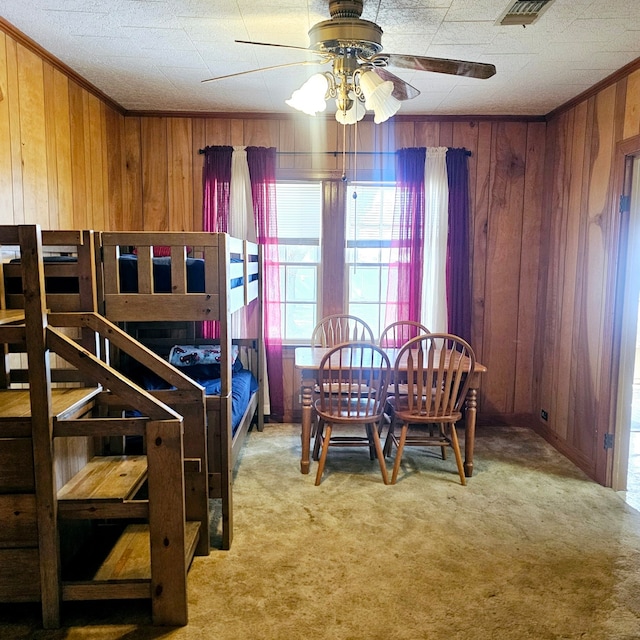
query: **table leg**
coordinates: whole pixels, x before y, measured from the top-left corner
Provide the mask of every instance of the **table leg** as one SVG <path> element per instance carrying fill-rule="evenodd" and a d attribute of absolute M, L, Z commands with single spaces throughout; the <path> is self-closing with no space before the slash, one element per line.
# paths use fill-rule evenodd
<path fill-rule="evenodd" d="M 310 380 L 303 377 L 301 389 L 302 409 L 301 447 L 302 451 L 300 467 L 303 474 L 308 474 L 310 465 L 310 450 L 311 430 L 312 408 L 312 393 L 314 381 L 313 379 Z"/>
<path fill-rule="evenodd" d="M 466 396 L 465 433 L 465 450 L 464 469 L 466 477 L 472 477 L 473 473 L 473 461 L 475 433 L 477 405 L 477 388 L 469 388 Z"/>

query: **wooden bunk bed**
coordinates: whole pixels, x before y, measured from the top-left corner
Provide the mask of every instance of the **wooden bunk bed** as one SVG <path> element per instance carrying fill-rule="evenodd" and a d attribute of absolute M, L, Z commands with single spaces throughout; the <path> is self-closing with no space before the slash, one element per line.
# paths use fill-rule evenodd
<path fill-rule="evenodd" d="M 234 468 L 245 437 L 252 424 L 262 431 L 264 416 L 262 397 L 261 350 L 262 337 L 260 257 L 257 245 L 232 237 L 225 233 L 182 232 L 103 232 L 100 239 L 102 258 L 101 267 L 103 279 L 102 313 L 163 358 L 169 358 L 172 348 L 188 346 L 196 350 L 215 343 L 219 345 L 217 379 L 213 382 L 215 391 L 206 393 L 206 416 L 210 498 L 221 500 L 222 548 L 229 550 L 233 535 L 232 481 Z M 235 372 L 240 362 L 256 382 L 245 396 L 242 410 L 238 412 L 240 376 Z M 207 340 L 200 337 L 205 322 L 216 322 L 219 339 Z M 246 335 L 234 335 L 234 322 L 246 326 Z M 189 376 L 197 365 L 181 368 Z M 210 380 L 196 378 L 206 389 Z"/>
<path fill-rule="evenodd" d="M 59 627 L 61 602 L 79 600 L 150 599 L 153 624 L 182 625 L 187 623 L 187 572 L 194 554 L 208 552 L 207 487 L 196 496 L 206 464 L 203 421 L 204 391 L 170 366 L 165 367 L 180 396 L 189 397 L 189 406 L 201 406 L 202 445 L 197 457 L 185 460 L 183 434 L 186 422 L 178 412 L 126 378 L 101 359 L 100 347 L 112 340 L 119 348 L 149 364 L 160 359 L 93 310 L 98 300 L 93 292 L 93 233 L 45 234 L 53 242 L 74 243 L 83 250 L 77 260 L 66 263 L 62 269 L 45 270 L 42 235 L 38 225 L 0 226 L 0 246 L 15 248 L 19 261 L 0 265 L 0 344 L 3 351 L 0 391 L 0 602 L 41 602 L 44 627 Z M 135 434 L 145 440 L 144 454 L 135 456 L 103 455 L 102 445 L 111 439 Z M 78 295 L 47 295 L 46 279 L 60 276 L 77 280 Z M 17 294 L 12 288 L 17 276 L 23 289 Z M 68 365 L 58 370 L 54 356 Z M 137 409 L 136 417 L 126 417 L 125 411 Z"/>

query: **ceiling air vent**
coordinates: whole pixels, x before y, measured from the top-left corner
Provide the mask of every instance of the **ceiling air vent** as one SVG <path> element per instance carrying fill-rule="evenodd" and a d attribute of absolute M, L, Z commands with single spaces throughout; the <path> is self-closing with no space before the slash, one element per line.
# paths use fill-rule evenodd
<path fill-rule="evenodd" d="M 520 25 L 525 26 L 534 23 L 552 2 L 554 0 L 514 0 L 508 7 L 501 17 L 497 20 L 497 24 L 502 25 Z"/>

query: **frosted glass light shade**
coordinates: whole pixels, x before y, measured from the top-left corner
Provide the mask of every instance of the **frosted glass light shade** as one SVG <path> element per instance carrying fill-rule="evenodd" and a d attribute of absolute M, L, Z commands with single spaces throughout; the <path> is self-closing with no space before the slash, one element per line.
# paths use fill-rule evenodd
<path fill-rule="evenodd" d="M 324 74 L 314 74 L 303 84 L 301 88 L 293 92 L 291 98 L 285 101 L 288 105 L 309 115 L 313 115 L 326 109 L 326 105 L 325 96 L 328 89 L 328 81 Z"/>
<path fill-rule="evenodd" d="M 352 105 L 350 109 L 344 111 L 339 108 L 339 101 L 336 99 L 336 104 L 338 108 L 335 115 L 336 119 L 339 123 L 347 125 L 350 124 L 354 124 L 364 118 L 366 111 L 365 107 L 360 100 L 359 101 L 353 92 L 349 92 L 349 97 L 352 101 Z"/>
<path fill-rule="evenodd" d="M 374 122 L 377 124 L 385 121 L 391 117 L 399 110 L 401 103 L 392 94 L 394 87 L 392 81 L 384 81 L 373 71 L 366 71 L 360 75 L 360 86 L 365 97 L 365 104 L 366 108 L 374 111 Z"/>

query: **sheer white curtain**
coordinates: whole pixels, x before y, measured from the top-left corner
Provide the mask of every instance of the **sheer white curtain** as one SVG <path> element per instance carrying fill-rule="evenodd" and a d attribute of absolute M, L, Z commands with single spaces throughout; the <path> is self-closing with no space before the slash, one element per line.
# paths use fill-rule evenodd
<path fill-rule="evenodd" d="M 229 235 L 256 243 L 257 241 L 256 225 L 253 208 L 250 176 L 245 146 L 233 146 L 230 188 L 230 206 L 228 226 Z M 236 337 L 247 336 L 247 310 L 243 308 L 232 315 L 231 322 L 232 335 Z M 269 392 L 264 343 L 259 345 L 261 362 L 263 372 L 264 412 L 270 415 L 270 407 Z"/>
<path fill-rule="evenodd" d="M 446 163 L 447 147 L 432 147 L 426 149 L 425 174 L 425 213 L 423 267 L 421 310 L 421 321 L 431 332 L 447 332 L 446 268 L 448 225 L 448 187 Z"/>
<path fill-rule="evenodd" d="M 255 220 L 253 210 L 250 179 L 246 150 L 244 146 L 233 146 L 230 191 L 230 209 L 228 227 L 230 235 L 253 242 L 257 241 Z"/>

